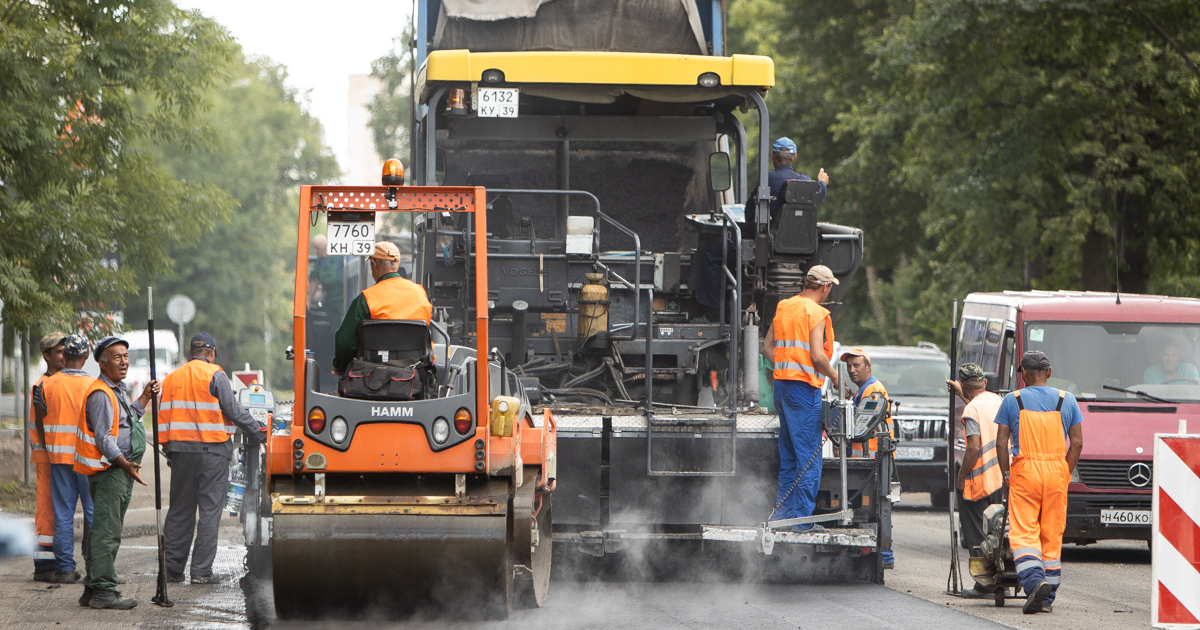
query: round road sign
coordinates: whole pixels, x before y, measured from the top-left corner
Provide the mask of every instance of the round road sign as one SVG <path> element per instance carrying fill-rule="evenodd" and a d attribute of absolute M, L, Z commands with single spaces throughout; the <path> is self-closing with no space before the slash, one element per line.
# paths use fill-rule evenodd
<path fill-rule="evenodd" d="M 196 308 L 194 302 L 188 297 L 181 294 L 177 294 L 170 299 L 167 305 L 167 314 L 170 320 L 176 324 L 183 325 L 191 322 L 195 316 Z"/>

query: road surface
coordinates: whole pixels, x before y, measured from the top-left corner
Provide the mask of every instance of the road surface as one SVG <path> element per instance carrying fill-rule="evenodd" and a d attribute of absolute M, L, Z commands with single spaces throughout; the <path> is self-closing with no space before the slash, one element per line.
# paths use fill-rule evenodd
<path fill-rule="evenodd" d="M 895 629 L 1042 628 L 1099 630 L 1149 626 L 1149 555 L 1143 543 L 1107 543 L 1083 549 L 1068 548 L 1064 556 L 1064 584 L 1053 614 L 1022 615 L 1018 601 L 997 609 L 990 600 L 961 600 L 944 595 L 948 550 L 946 513 L 930 511 L 926 495 L 907 495 L 895 518 L 897 569 L 887 574 L 887 585 L 769 585 L 738 583 L 554 581 L 547 605 L 543 609 L 517 612 L 506 622 L 469 622 L 447 618 L 444 612 L 429 611 L 403 621 L 274 621 L 269 584 L 243 578 L 241 535 L 235 519 L 225 517 L 215 571 L 225 578 L 220 585 L 169 585 L 174 608 L 162 609 L 149 603 L 155 591 L 156 554 L 152 510 L 145 507 L 149 492 L 141 488 L 129 521 L 131 536 L 119 554 L 118 567 L 129 580 L 122 592 L 142 602 L 134 611 L 91 611 L 74 603 L 83 588 L 74 584 L 56 588 L 29 581 L 31 566 L 28 560 L 0 564 L 0 627 L 18 630 L 53 627 L 88 628 L 244 628 L 280 630 L 352 630 L 372 628 L 432 629 L 437 628 L 579 628 L 583 629 L 704 628 L 804 629 L 838 627 Z"/>

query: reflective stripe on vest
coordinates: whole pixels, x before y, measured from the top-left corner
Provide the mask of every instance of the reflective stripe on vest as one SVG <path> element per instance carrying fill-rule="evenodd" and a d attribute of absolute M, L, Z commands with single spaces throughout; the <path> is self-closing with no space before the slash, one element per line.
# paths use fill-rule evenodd
<path fill-rule="evenodd" d="M 1059 399 L 1054 411 L 1045 412 L 1025 410 L 1019 389 L 1014 395 L 1019 409 L 1018 426 L 1018 458 L 1054 461 L 1066 461 L 1066 438 L 1063 428 L 1061 409 L 1065 399 L 1065 390 L 1059 390 Z"/>
<path fill-rule="evenodd" d="M 432 307 L 422 286 L 400 277 L 395 277 L 380 281 L 362 292 L 367 304 L 371 319 L 384 320 L 422 320 L 429 324 L 432 313 Z"/>
<path fill-rule="evenodd" d="M 211 382 L 215 374 L 220 371 L 220 366 L 201 360 L 195 359 L 167 375 L 163 382 L 158 427 L 160 444 L 170 442 L 190 442 L 219 443 L 227 441 L 236 428 L 233 424 L 225 421 L 217 398 L 210 393 Z"/>
<path fill-rule="evenodd" d="M 91 475 L 109 468 L 110 461 L 99 451 L 93 431 L 87 426 L 86 409 L 86 400 L 93 392 L 102 391 L 108 396 L 112 410 L 113 416 L 111 423 L 111 434 L 114 439 L 118 437 L 120 408 L 114 391 L 102 380 L 98 378 L 93 380 L 84 393 L 83 398 L 85 402 L 80 411 L 77 428 L 76 441 L 74 457 L 74 470 L 85 475 Z"/>
<path fill-rule="evenodd" d="M 823 348 L 825 355 L 831 358 L 833 351 L 834 333 L 828 310 L 809 298 L 799 295 L 780 301 L 772 325 L 775 344 L 773 361 L 774 365 L 773 377 L 777 379 L 802 381 L 815 387 L 821 387 L 825 376 L 816 371 L 811 357 L 809 340 L 812 330 L 819 325 L 824 325 L 825 338 Z"/>
<path fill-rule="evenodd" d="M 46 380 L 43 386 L 43 396 L 46 406 L 45 426 L 47 449 L 51 463 L 69 465 L 73 463 L 78 427 L 78 420 L 85 401 L 84 393 L 96 378 L 82 374 L 66 374 L 61 372 Z"/>

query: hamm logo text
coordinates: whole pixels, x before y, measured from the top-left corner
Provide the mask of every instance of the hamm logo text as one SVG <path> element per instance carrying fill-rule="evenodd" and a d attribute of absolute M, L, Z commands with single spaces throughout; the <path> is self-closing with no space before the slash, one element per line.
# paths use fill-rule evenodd
<path fill-rule="evenodd" d="M 382 416 L 397 417 L 413 417 L 415 408 L 403 406 L 394 406 L 392 407 L 371 407 L 371 415 L 374 417 Z"/>

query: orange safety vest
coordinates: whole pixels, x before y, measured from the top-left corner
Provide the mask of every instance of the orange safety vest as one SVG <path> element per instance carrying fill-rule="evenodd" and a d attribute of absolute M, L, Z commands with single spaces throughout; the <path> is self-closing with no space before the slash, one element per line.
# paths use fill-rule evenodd
<path fill-rule="evenodd" d="M 833 355 L 834 333 L 828 310 L 822 307 L 811 299 L 800 295 L 779 302 L 773 322 L 774 340 L 774 366 L 773 377 L 777 379 L 801 381 L 818 388 L 822 386 L 824 375 L 816 372 L 810 353 L 810 335 L 812 330 L 823 322 L 825 327 L 824 351 L 827 358 Z"/>
<path fill-rule="evenodd" d="M 47 409 L 44 424 L 46 435 L 46 447 L 51 464 L 73 465 L 77 439 L 78 420 L 85 403 L 84 393 L 96 378 L 85 374 L 66 374 L 59 372 L 44 381 L 43 388 L 43 397 Z"/>
<path fill-rule="evenodd" d="M 1065 390 L 1059 390 L 1059 400 L 1054 412 L 1038 412 L 1024 409 L 1019 390 L 1013 393 L 1019 409 L 1018 423 L 1019 454 L 1015 456 L 1014 463 L 1019 460 L 1039 460 L 1066 463 L 1066 438 L 1063 430 L 1061 410 L 1066 394 Z"/>
<path fill-rule="evenodd" d="M 422 320 L 429 324 L 432 314 L 432 307 L 422 286 L 400 277 L 380 281 L 362 292 L 369 310 L 371 319 L 384 320 Z"/>
<path fill-rule="evenodd" d="M 236 430 L 236 426 L 225 420 L 220 408 L 219 401 L 209 390 L 214 375 L 221 370 L 220 366 L 197 359 L 193 359 L 180 368 L 170 373 L 163 381 L 158 427 L 160 444 L 171 442 L 190 442 L 219 443 L 226 442 Z"/>
<path fill-rule="evenodd" d="M 93 430 L 87 425 L 86 410 L 86 400 L 93 392 L 102 391 L 109 397 L 113 413 L 111 434 L 114 439 L 118 437 L 120 408 L 114 391 L 103 380 L 96 378 L 83 393 L 84 404 L 81 408 L 77 426 L 75 455 L 74 456 L 74 471 L 89 476 L 107 469 L 111 463 L 99 450 Z"/>
<path fill-rule="evenodd" d="M 50 462 L 39 432 L 36 425 L 35 412 L 31 406 L 29 420 L 29 437 L 31 444 L 30 462 L 36 464 L 44 464 Z M 50 377 L 43 374 L 30 390 L 28 396 L 32 397 L 32 391 L 38 387 L 43 385 Z M 45 393 L 43 388 L 43 398 Z"/>
<path fill-rule="evenodd" d="M 853 457 L 868 457 L 873 456 L 878 450 L 878 438 L 873 438 L 865 443 L 850 444 L 849 455 Z M 863 392 L 860 400 L 866 400 L 873 397 L 877 397 L 883 400 L 887 405 L 888 396 L 885 388 L 880 381 L 876 380 L 875 382 L 865 388 Z M 893 438 L 895 437 L 892 419 L 890 415 L 890 404 L 888 409 L 885 413 L 885 428 L 890 433 Z"/>
<path fill-rule="evenodd" d="M 1003 477 L 998 464 L 998 456 L 996 448 L 997 436 L 997 426 L 993 420 L 1002 400 L 999 396 L 990 392 L 984 392 L 975 397 L 964 410 L 963 414 L 965 426 L 965 418 L 971 417 L 978 421 L 980 430 L 981 452 L 966 480 L 963 492 L 964 499 L 974 501 L 981 500 L 999 489 L 1003 484 Z M 989 403 L 979 400 L 985 396 L 995 398 Z M 985 409 L 984 404 L 988 405 Z"/>

